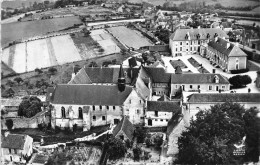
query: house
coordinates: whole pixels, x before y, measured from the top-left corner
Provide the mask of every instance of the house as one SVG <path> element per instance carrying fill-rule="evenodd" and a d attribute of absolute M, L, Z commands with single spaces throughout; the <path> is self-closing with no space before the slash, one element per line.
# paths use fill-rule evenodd
<path fill-rule="evenodd" d="M 186 74 L 171 74 L 171 88 L 170 97 L 174 96 L 179 92 L 180 88 L 184 91 L 189 92 L 211 92 L 226 91 L 230 90 L 230 84 L 227 78 L 226 78 L 220 74 L 200 73 L 194 73 L 190 74 L 188 73 Z"/>
<path fill-rule="evenodd" d="M 7 118 L 13 118 L 18 116 L 18 112 L 19 106 L 22 101 L 22 99 L 16 99 L 10 98 L 12 99 L 1 99 L 1 111 L 2 117 Z"/>
<path fill-rule="evenodd" d="M 178 102 L 170 101 L 147 101 L 147 107 L 145 121 L 145 126 L 152 127 L 166 127 L 168 123 L 168 122 L 172 117 L 173 115 L 181 113 L 181 105 L 179 101 Z"/>
<path fill-rule="evenodd" d="M 202 29 L 177 29 L 170 37 L 169 45 L 171 50 L 172 56 L 185 55 L 193 54 L 202 52 L 201 51 L 201 45 L 208 43 L 209 43 L 209 41 L 213 39 L 217 36 L 223 38 L 228 38 L 228 36 L 224 31 L 220 29 L 210 28 L 204 28 Z"/>
<path fill-rule="evenodd" d="M 220 24 L 220 28 L 227 33 L 230 31 L 232 31 L 232 27 L 233 23 L 231 22 L 221 22 Z"/>
<path fill-rule="evenodd" d="M 260 104 L 259 100 L 260 96 L 260 93 L 195 93 L 197 94 L 193 94 L 188 97 L 186 109 L 189 111 L 191 117 L 192 116 L 193 116 L 200 110 L 210 109 L 210 107 L 216 104 L 219 104 L 227 102 L 233 102 L 238 103 L 244 105 L 245 108 L 256 107 L 259 109 L 260 108 Z"/>
<path fill-rule="evenodd" d="M 113 132 L 114 137 L 119 138 L 125 141 L 128 140 L 132 141 L 133 140 L 134 128 L 133 124 L 130 122 L 126 116 L 123 116 L 121 120 L 116 126 L 115 129 L 114 127 L 112 134 Z"/>
<path fill-rule="evenodd" d="M 11 134 L 7 132 L 5 132 L 5 135 L 1 137 L 1 152 L 2 158 L 1 158 L 3 162 L 6 161 L 16 162 L 25 163 L 25 161 L 24 157 L 28 157 L 27 158 L 31 156 L 33 152 L 32 144 L 34 139 L 27 135 L 17 134 Z"/>
<path fill-rule="evenodd" d="M 206 49 L 206 56 L 211 62 L 216 64 L 217 65 L 222 69 L 226 71 L 245 69 L 247 68 L 247 56 L 239 47 L 232 43 L 219 37 L 216 37 L 216 38 L 208 43 L 208 47 Z"/>

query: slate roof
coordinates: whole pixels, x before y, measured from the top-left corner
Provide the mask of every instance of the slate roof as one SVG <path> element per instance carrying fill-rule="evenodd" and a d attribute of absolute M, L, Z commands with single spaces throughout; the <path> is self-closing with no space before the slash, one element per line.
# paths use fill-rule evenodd
<path fill-rule="evenodd" d="M 219 84 L 229 84 L 229 83 L 228 79 L 219 74 L 201 73 L 194 73 L 190 74 L 189 73 L 185 74 L 171 74 L 171 83 L 174 84 L 207 84 L 214 83 L 215 77 L 216 76 L 220 77 L 219 78 Z"/>
<path fill-rule="evenodd" d="M 181 111 L 180 102 L 168 101 L 147 101 L 147 111 L 154 111 L 167 112 L 171 112 L 175 113 Z"/>
<path fill-rule="evenodd" d="M 12 97 L 15 93 L 14 89 L 10 87 L 10 88 L 7 89 L 2 92 L 1 95 L 3 97 L 7 97 L 5 98 L 9 97 Z"/>
<path fill-rule="evenodd" d="M 150 96 L 150 92 L 149 88 L 145 85 L 144 81 L 140 78 L 137 78 L 137 80 L 135 84 L 136 84 L 136 89 L 139 95 L 144 99 L 145 99 Z"/>
<path fill-rule="evenodd" d="M 147 73 L 151 78 L 154 83 L 170 83 L 171 78 L 171 74 L 165 73 L 165 72 L 164 68 L 160 68 L 148 67 L 144 67 L 144 68 Z"/>
<path fill-rule="evenodd" d="M 223 30 L 216 28 L 202 28 L 200 29 L 177 29 L 170 37 L 171 40 L 178 41 L 182 41 L 187 40 L 189 39 L 185 39 L 186 34 L 189 33 L 191 41 L 192 40 L 198 40 L 197 37 L 198 34 L 200 34 L 200 39 L 203 40 L 207 39 L 207 34 L 210 34 L 210 39 L 213 39 L 215 34 L 216 33 L 217 33 L 219 37 L 224 38 L 222 37 L 229 38 L 229 37 Z"/>
<path fill-rule="evenodd" d="M 84 84 L 78 85 L 59 84 L 61 85 L 57 85 L 52 95 L 51 102 L 51 103 L 55 104 L 59 104 L 80 105 L 122 105 L 131 92 L 132 91 L 132 87 L 128 86 L 126 86 L 124 91 L 120 92 L 117 85 L 100 85 Z"/>
<path fill-rule="evenodd" d="M 24 148 L 24 144 L 26 139 L 27 138 L 25 137 L 29 135 L 25 135 L 12 134 L 8 134 L 7 137 L 2 136 L 2 137 L 1 141 L 2 139 L 1 147 L 4 148 L 18 149 L 22 149 Z"/>
<path fill-rule="evenodd" d="M 122 130 L 129 139 L 131 140 L 133 139 L 134 127 L 132 123 L 128 120 L 126 116 L 123 116 L 123 118 L 121 120 L 113 130 L 113 135 L 115 136 Z"/>
<path fill-rule="evenodd" d="M 208 45 L 208 46 L 213 48 L 214 49 L 218 51 L 226 56 L 231 57 L 239 57 L 243 56 L 241 57 L 248 56 L 237 46 L 236 46 L 233 44 L 223 39 L 218 37 L 217 42 L 215 42 L 215 40 L 209 42 Z M 227 49 L 227 45 L 229 43 L 230 45 Z"/>
<path fill-rule="evenodd" d="M 207 93 L 205 94 L 201 93 L 199 94 L 191 94 L 193 95 L 189 96 L 188 101 L 190 103 L 197 103 L 210 102 L 208 103 L 215 102 L 228 102 L 226 101 L 233 102 L 251 102 L 260 103 L 259 99 L 260 97 L 260 93 L 218 93 L 210 94 L 212 93 Z"/>

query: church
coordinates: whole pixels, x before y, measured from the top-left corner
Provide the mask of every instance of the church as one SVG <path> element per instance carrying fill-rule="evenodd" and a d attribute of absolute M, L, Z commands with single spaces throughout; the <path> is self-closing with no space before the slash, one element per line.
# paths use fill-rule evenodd
<path fill-rule="evenodd" d="M 123 69 L 121 64 L 118 77 L 117 84 L 60 84 L 53 88 L 48 90 L 48 99 L 51 106 L 51 111 L 52 119 L 51 124 L 54 129 L 56 125 L 61 128 L 68 128 L 72 129 L 75 125 L 85 131 L 89 130 L 93 126 L 97 126 L 109 124 L 116 124 L 125 116 L 134 124 L 139 124 L 144 122 L 144 116 L 145 114 L 144 109 L 145 103 L 149 96 L 149 91 L 145 93 L 140 88 L 141 83 L 137 78 L 136 83 L 137 85 L 133 86 L 127 85 Z"/>

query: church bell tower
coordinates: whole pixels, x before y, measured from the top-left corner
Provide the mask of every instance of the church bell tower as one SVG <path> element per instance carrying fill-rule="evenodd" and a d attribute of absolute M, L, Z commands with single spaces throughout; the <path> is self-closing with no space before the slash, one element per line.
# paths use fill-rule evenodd
<path fill-rule="evenodd" d="M 125 89 L 125 85 L 126 87 L 125 80 L 126 82 L 125 78 L 122 66 L 122 65 L 121 63 L 120 67 L 118 81 L 118 88 L 120 92 L 123 92 Z"/>

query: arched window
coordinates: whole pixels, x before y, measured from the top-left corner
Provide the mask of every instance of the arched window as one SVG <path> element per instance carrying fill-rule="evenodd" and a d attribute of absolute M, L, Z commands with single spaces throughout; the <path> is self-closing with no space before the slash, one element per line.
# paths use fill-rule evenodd
<path fill-rule="evenodd" d="M 78 109 L 78 114 L 79 114 L 78 118 L 81 119 L 83 119 L 83 115 L 82 108 L 80 106 Z"/>
<path fill-rule="evenodd" d="M 62 118 L 66 118 L 65 109 L 62 105 L 61 110 L 61 112 Z"/>

